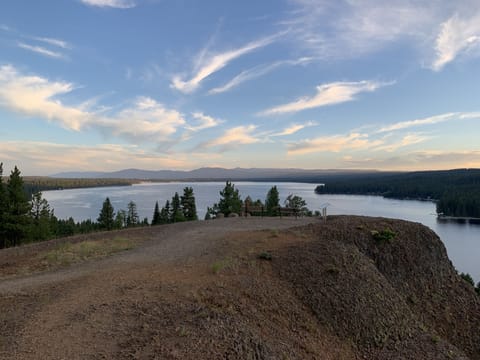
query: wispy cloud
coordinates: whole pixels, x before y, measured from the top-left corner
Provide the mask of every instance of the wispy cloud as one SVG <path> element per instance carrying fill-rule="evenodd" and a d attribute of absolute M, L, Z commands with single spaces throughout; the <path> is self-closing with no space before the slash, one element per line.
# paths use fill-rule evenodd
<path fill-rule="evenodd" d="M 216 119 L 210 116 L 206 115 L 201 112 L 196 112 L 192 113 L 193 118 L 197 120 L 197 124 L 193 126 L 192 125 L 188 125 L 185 127 L 186 129 L 194 132 L 210 128 L 215 127 L 224 122 L 223 121 L 223 120 Z"/>
<path fill-rule="evenodd" d="M 62 53 L 50 50 L 46 48 L 40 46 L 30 45 L 25 43 L 19 42 L 18 45 L 20 48 L 34 52 L 47 57 L 59 59 L 65 59 L 65 57 Z"/>
<path fill-rule="evenodd" d="M 420 64 L 427 63 L 433 70 L 438 71 L 461 55 L 479 56 L 479 52 L 470 50 L 480 48 L 480 13 L 476 1 L 466 0 L 451 1 L 447 0 L 421 0 L 415 1 L 393 0 L 386 2 L 375 0 L 339 0 L 334 2 L 322 0 L 289 0 L 294 7 L 292 15 L 283 22 L 290 30 L 291 38 L 295 45 L 303 47 L 319 57 L 330 59 L 358 57 L 379 51 L 395 42 L 402 42 L 417 50 Z"/>
<path fill-rule="evenodd" d="M 365 169 L 366 168 L 375 169 L 412 171 L 417 170 L 433 170 L 459 168 L 476 168 L 480 167 L 480 150 L 449 152 L 451 151 L 426 150 L 428 151 L 422 151 L 406 152 L 394 155 L 373 157 L 349 156 L 343 157 L 341 162 L 344 167 Z"/>
<path fill-rule="evenodd" d="M 441 25 L 441 29 L 436 39 L 435 47 L 436 53 L 436 57 L 432 65 L 432 70 L 439 71 L 447 64 L 451 62 L 461 54 L 465 54 L 471 49 L 480 47 L 480 12 L 478 12 L 474 15 L 467 18 L 463 18 L 456 14 L 443 23 Z"/>
<path fill-rule="evenodd" d="M 175 75 L 172 80 L 171 87 L 185 93 L 192 93 L 200 86 L 201 82 L 211 75 L 225 67 L 232 61 L 240 57 L 258 49 L 266 46 L 272 43 L 280 35 L 276 35 L 268 37 L 249 43 L 242 47 L 224 52 L 208 56 L 205 54 L 201 55 L 202 62 L 195 65 L 197 69 L 191 78 L 186 80 L 184 77 Z"/>
<path fill-rule="evenodd" d="M 417 38 L 424 37 L 431 27 L 438 19 L 441 12 L 437 9 L 441 7 L 429 1 L 397 1 L 381 2 L 377 0 L 341 0 L 333 2 L 322 0 L 290 0 L 295 7 L 293 14 L 286 22 L 287 26 L 292 29 L 292 34 L 297 43 L 324 58 L 338 58 L 353 57 L 372 52 L 381 48 L 386 44 L 405 37 Z"/>
<path fill-rule="evenodd" d="M 285 136 L 292 135 L 301 130 L 307 127 L 318 125 L 314 122 L 306 122 L 308 123 L 300 124 L 293 124 L 286 128 L 280 132 L 274 133 L 269 136 L 271 136 L 275 137 L 280 136 Z"/>
<path fill-rule="evenodd" d="M 340 135 L 324 136 L 292 143 L 288 145 L 288 154 L 293 155 L 298 155 L 317 152 L 338 152 L 346 150 L 364 150 L 385 144 L 382 140 L 370 140 L 368 134 L 354 133 L 346 135 Z"/>
<path fill-rule="evenodd" d="M 258 126 L 252 125 L 248 125 L 246 126 L 240 126 L 232 128 L 227 130 L 219 137 L 213 140 L 200 144 L 198 148 L 205 148 L 218 147 L 218 151 L 223 152 L 237 147 L 241 145 L 246 145 L 260 142 L 261 140 L 254 135 L 254 133 Z"/>
<path fill-rule="evenodd" d="M 132 0 L 81 0 L 81 2 L 85 4 L 90 6 L 103 7 L 109 7 L 114 8 L 125 9 L 132 8 L 136 6 L 136 2 Z"/>
<path fill-rule="evenodd" d="M 308 109 L 337 104 L 354 100 L 357 94 L 365 92 L 372 92 L 381 87 L 391 84 L 392 83 L 383 83 L 375 81 L 361 81 L 357 82 L 337 82 L 325 84 L 318 86 L 316 95 L 312 97 L 304 97 L 293 102 L 271 108 L 261 112 L 259 115 L 273 115 L 297 112 Z"/>
<path fill-rule="evenodd" d="M 214 88 L 209 91 L 209 94 L 216 94 L 225 92 L 230 90 L 234 88 L 247 81 L 257 78 L 266 74 L 282 66 L 291 65 L 289 66 L 302 65 L 309 63 L 313 58 L 309 57 L 305 57 L 297 60 L 288 60 L 275 62 L 271 64 L 265 65 L 261 65 L 248 70 L 243 71 L 228 82 L 222 86 Z"/>
<path fill-rule="evenodd" d="M 75 88 L 74 84 L 66 82 L 53 81 L 37 76 L 22 75 L 12 66 L 0 66 L 0 106 L 22 114 L 43 119 L 57 123 L 67 129 L 78 131 L 88 128 L 94 128 L 108 136 L 118 136 L 126 139 L 133 143 L 141 143 L 146 141 L 155 143 L 166 139 L 176 133 L 178 129 L 183 128 L 186 122 L 180 112 L 167 108 L 150 97 L 137 97 L 126 107 L 113 113 L 104 108 L 89 108 L 95 101 L 72 105 L 68 105 L 61 101 L 61 97 L 72 92 Z"/>
<path fill-rule="evenodd" d="M 43 42 L 47 44 L 51 45 L 65 49 L 71 49 L 71 45 L 67 42 L 63 40 L 54 38 L 44 37 L 32 37 L 32 39 L 38 41 Z"/>
<path fill-rule="evenodd" d="M 13 30 L 10 27 L 4 24 L 0 24 L 0 30 L 7 31 L 5 32 L 10 32 Z"/>
<path fill-rule="evenodd" d="M 412 134 L 407 134 L 397 141 L 385 143 L 385 144 L 374 148 L 371 150 L 378 151 L 382 151 L 393 152 L 401 148 L 416 144 L 422 143 L 430 139 L 431 137 L 422 134 L 410 133 Z"/>
<path fill-rule="evenodd" d="M 442 114 L 421 119 L 410 120 L 401 122 L 398 122 L 394 124 L 385 126 L 380 128 L 377 133 L 391 132 L 392 131 L 401 130 L 413 127 L 429 125 L 455 120 L 472 119 L 476 119 L 480 118 L 480 112 L 464 112 L 466 113 L 458 112 L 453 112 L 451 113 Z"/>
<path fill-rule="evenodd" d="M 140 168 L 189 168 L 193 167 L 192 157 L 187 154 L 177 153 L 172 156 L 166 156 L 153 152 L 146 151 L 134 145 L 101 144 L 95 146 L 28 141 L 1 141 L 0 146 L 0 152 L 3 158 L 5 169 L 12 168 L 19 163 L 30 172 L 26 175 L 49 175 L 61 171 L 114 171 L 124 168 L 126 164 L 133 164 Z"/>

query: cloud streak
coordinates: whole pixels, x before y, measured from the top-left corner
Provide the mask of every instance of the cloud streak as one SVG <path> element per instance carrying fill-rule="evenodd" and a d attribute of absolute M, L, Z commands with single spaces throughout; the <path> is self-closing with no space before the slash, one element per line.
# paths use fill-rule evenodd
<path fill-rule="evenodd" d="M 324 136 L 313 139 L 309 139 L 294 143 L 288 144 L 288 155 L 300 155 L 317 152 L 338 152 L 346 150 L 363 150 L 372 148 L 383 144 L 383 140 L 370 140 L 367 134 L 356 133 L 352 133 L 347 135 L 340 135 Z"/>
<path fill-rule="evenodd" d="M 441 25 L 441 29 L 436 39 L 435 45 L 436 57 L 432 65 L 432 70 L 439 71 L 445 66 L 456 59 L 459 55 L 467 53 L 470 50 L 480 47 L 480 13 L 475 14 L 477 15 L 467 18 L 463 18 L 456 14 L 443 23 Z"/>
<path fill-rule="evenodd" d="M 309 109 L 337 104 L 354 100 L 357 94 L 368 92 L 372 92 L 381 87 L 391 84 L 392 83 L 384 83 L 373 81 L 361 81 L 357 82 L 335 82 L 321 85 L 316 88 L 317 92 L 313 97 L 304 97 L 292 102 L 265 110 L 259 113 L 259 115 L 276 115 L 288 113 L 293 113 Z"/>
<path fill-rule="evenodd" d="M 38 54 L 52 58 L 61 59 L 65 59 L 65 57 L 62 53 L 50 50 L 40 46 L 30 45 L 25 43 L 19 42 L 18 47 L 26 50 L 34 52 Z"/>
<path fill-rule="evenodd" d="M 213 140 L 200 144 L 198 148 L 210 148 L 214 147 L 218 148 L 218 151 L 223 152 L 233 149 L 241 145 L 245 145 L 252 144 L 260 142 L 260 139 L 254 136 L 254 133 L 258 126 L 252 125 L 247 125 L 245 126 L 240 126 L 232 128 L 227 130 L 219 137 Z"/>
<path fill-rule="evenodd" d="M 201 55 L 202 62 L 195 65 L 197 70 L 190 79 L 186 79 L 183 77 L 178 75 L 174 76 L 171 83 L 171 87 L 184 93 L 191 93 L 198 89 L 202 82 L 211 75 L 225 67 L 232 61 L 242 56 L 271 44 L 280 35 L 276 35 L 268 37 L 255 41 L 251 42 L 242 47 L 213 55 L 207 57 L 202 51 L 202 57 Z"/>
<path fill-rule="evenodd" d="M 283 131 L 272 134 L 270 136 L 274 137 L 287 136 L 292 135 L 305 128 L 317 125 L 316 123 L 312 122 L 308 122 L 304 124 L 293 124 L 283 130 Z"/>
<path fill-rule="evenodd" d="M 444 122 L 455 120 L 472 119 L 476 119 L 480 118 L 480 112 L 454 112 L 450 113 L 447 113 L 421 119 L 410 120 L 401 122 L 398 122 L 394 124 L 385 126 L 380 128 L 376 133 L 381 133 L 395 131 L 419 126 L 432 125 Z"/>
<path fill-rule="evenodd" d="M 260 77 L 269 73 L 282 66 L 286 66 L 288 65 L 293 66 L 298 65 L 302 65 L 306 64 L 313 59 L 309 57 L 305 57 L 297 60 L 290 60 L 274 62 L 273 64 L 265 65 L 261 65 L 251 69 L 243 71 L 228 82 L 222 86 L 214 88 L 209 91 L 209 94 L 217 94 L 226 92 L 234 88 L 247 81 Z"/>
<path fill-rule="evenodd" d="M 32 37 L 32 39 L 38 41 L 64 49 L 71 49 L 71 45 L 67 42 L 63 40 L 54 38 L 44 37 Z"/>
<path fill-rule="evenodd" d="M 218 126 L 219 124 L 223 123 L 223 120 L 216 119 L 210 116 L 206 115 L 201 112 L 196 112 L 192 113 L 193 118 L 197 120 L 197 125 L 191 126 L 193 125 L 189 125 L 185 127 L 187 130 L 195 132 L 199 131 Z"/>
<path fill-rule="evenodd" d="M 112 8 L 125 9 L 132 8 L 136 6 L 136 2 L 132 0 L 81 0 L 82 3 L 86 5 L 105 8 L 109 7 Z"/>

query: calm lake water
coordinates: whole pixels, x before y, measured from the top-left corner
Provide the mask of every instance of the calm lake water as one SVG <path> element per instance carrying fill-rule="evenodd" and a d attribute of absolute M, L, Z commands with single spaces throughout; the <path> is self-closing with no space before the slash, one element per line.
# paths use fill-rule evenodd
<path fill-rule="evenodd" d="M 268 191 L 273 185 L 277 185 L 282 203 L 289 194 L 299 195 L 306 200 L 308 208 L 312 210 L 319 210 L 324 204 L 328 203 L 328 214 L 342 214 L 378 216 L 408 220 L 422 223 L 432 229 L 440 236 L 446 247 L 450 258 L 459 271 L 470 273 L 476 281 L 480 281 L 480 226 L 475 224 L 438 221 L 435 212 L 435 204 L 431 202 L 387 199 L 376 196 L 330 195 L 318 195 L 313 192 L 317 184 L 291 183 L 236 182 L 235 186 L 240 192 L 242 199 L 249 195 L 253 200 L 260 199 L 264 201 Z M 72 217 L 77 221 L 89 219 L 96 220 L 105 198 L 109 197 L 115 210 L 126 209 L 128 201 L 134 201 L 137 205 L 139 215 L 141 219 L 147 217 L 151 220 L 155 203 L 158 200 L 160 208 L 177 192 L 181 195 L 185 186 L 191 186 L 194 190 L 199 218 L 204 219 L 207 207 L 218 201 L 220 197 L 219 192 L 225 187 L 225 182 L 206 182 L 204 183 L 144 183 L 126 187 L 110 187 L 53 191 L 47 191 L 43 194 L 55 211 L 56 216 L 60 218 Z"/>

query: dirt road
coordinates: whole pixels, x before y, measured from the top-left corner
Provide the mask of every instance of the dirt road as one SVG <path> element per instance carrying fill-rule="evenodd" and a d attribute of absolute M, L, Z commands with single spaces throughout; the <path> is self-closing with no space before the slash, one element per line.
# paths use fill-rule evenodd
<path fill-rule="evenodd" d="M 221 276 L 215 276 L 216 266 L 220 269 L 231 267 L 235 260 L 227 255 L 236 245 L 236 233 L 263 230 L 270 236 L 278 236 L 277 231 L 320 221 L 314 218 L 295 219 L 291 218 L 233 218 L 168 225 L 122 232 L 123 236 L 134 236 L 146 239 L 139 247 L 98 261 L 92 261 L 60 270 L 10 278 L 0 282 L 0 305 L 3 310 L 1 324 L 0 359 L 39 359 L 184 358 L 185 354 L 178 350 L 178 341 L 187 336 L 184 323 L 192 316 L 193 307 L 206 301 L 198 299 L 209 293 L 209 286 L 217 286 Z M 155 322 L 163 322 L 161 329 L 148 329 Z M 257 240 L 253 239 L 249 246 L 255 248 Z M 187 353 L 196 354 L 191 347 Z M 243 339 L 244 335 L 238 335 L 238 339 Z M 170 340 L 163 338 L 169 334 Z"/>

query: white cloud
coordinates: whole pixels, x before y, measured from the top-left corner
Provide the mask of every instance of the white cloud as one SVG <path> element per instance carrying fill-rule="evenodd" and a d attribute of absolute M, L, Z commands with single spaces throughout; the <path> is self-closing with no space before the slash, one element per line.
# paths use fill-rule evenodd
<path fill-rule="evenodd" d="M 49 175 L 61 171 L 113 171 L 125 168 L 125 164 L 134 164 L 138 167 L 154 169 L 163 168 L 191 168 L 193 165 L 190 154 L 179 153 L 168 156 L 160 155 L 154 152 L 148 152 L 136 146 L 131 146 L 112 144 L 102 144 L 95 146 L 28 141 L 2 141 L 0 145 L 0 153 L 4 162 L 4 169 L 9 169 L 16 165 L 21 164 L 21 170 L 28 169 L 27 175 Z"/>
<path fill-rule="evenodd" d="M 163 105 L 148 97 L 139 97 L 134 101 L 133 106 L 124 109 L 119 112 L 108 117 L 102 117 L 92 120 L 91 124 L 107 130 L 107 134 L 111 133 L 116 136 L 124 137 L 135 143 L 145 140 L 154 142 L 167 139 L 172 135 L 176 133 L 178 128 L 182 127 L 185 123 L 183 116 L 178 111 L 165 108 Z"/>
<path fill-rule="evenodd" d="M 275 133 L 269 136 L 275 136 L 273 137 L 282 136 L 286 136 L 291 135 L 307 127 L 309 127 L 317 125 L 316 123 L 312 122 L 308 122 L 304 124 L 293 124 L 280 132 Z"/>
<path fill-rule="evenodd" d="M 72 83 L 53 81 L 37 76 L 27 76 L 20 74 L 13 66 L 0 66 L 0 105 L 13 111 L 35 117 L 39 117 L 58 123 L 65 128 L 78 131 L 88 128 L 98 129 L 108 136 L 119 136 L 125 138 L 134 143 L 140 143 L 144 141 L 156 142 L 166 139 L 174 134 L 186 124 L 182 114 L 175 110 L 169 109 L 152 98 L 146 97 L 137 97 L 130 105 L 116 112 L 107 114 L 108 108 L 90 109 L 95 104 L 95 100 L 84 102 L 78 105 L 68 105 L 59 100 L 61 96 L 72 92 L 75 88 Z"/>
<path fill-rule="evenodd" d="M 298 155 L 316 152 L 338 152 L 346 150 L 363 150 L 372 148 L 384 144 L 383 140 L 370 140 L 368 134 L 354 133 L 346 135 L 340 135 L 324 136 L 292 143 L 288 145 L 288 155 Z"/>
<path fill-rule="evenodd" d="M 74 88 L 73 83 L 54 81 L 50 81 L 44 78 L 36 76 L 26 76 L 21 74 L 12 66 L 6 65 L 0 67 L 0 105 L 14 111 L 22 113 L 30 116 L 38 116 L 42 118 L 60 123 L 63 127 L 74 130 L 80 130 L 90 120 L 91 114 L 85 112 L 73 106 L 69 106 L 62 103 L 57 97 L 71 92 Z"/>
<path fill-rule="evenodd" d="M 274 62 L 273 64 L 257 66 L 257 67 L 247 70 L 243 71 L 228 82 L 222 86 L 214 88 L 209 91 L 210 94 L 216 94 L 225 92 L 230 90 L 238 86 L 244 82 L 257 78 L 266 74 L 274 70 L 279 67 L 287 65 L 293 66 L 298 65 L 302 65 L 306 64 L 312 60 L 312 58 L 306 57 L 295 60 L 290 60 Z"/>
<path fill-rule="evenodd" d="M 71 45 L 67 42 L 63 40 L 59 39 L 44 37 L 34 37 L 31 39 L 38 41 L 46 43 L 50 45 L 51 45 L 65 49 L 71 49 Z"/>
<path fill-rule="evenodd" d="M 480 13 L 477 1 L 473 0 L 392 0 L 388 1 L 370 0 L 340 0 L 336 1 L 316 0 L 289 0 L 295 9 L 284 23 L 291 31 L 291 38 L 295 45 L 300 46 L 319 57 L 328 59 L 353 58 L 379 51 L 395 42 L 406 44 L 417 51 L 421 63 L 428 63 L 433 70 L 438 71 L 461 55 L 479 56 L 480 51 L 471 51 L 480 48 Z"/>
<path fill-rule="evenodd" d="M 204 143 L 198 146 L 202 148 L 219 147 L 219 151 L 225 151 L 239 146 L 240 145 L 246 145 L 260 142 L 260 140 L 253 134 L 257 128 L 255 125 L 249 125 L 245 126 L 240 126 L 232 128 L 227 130 L 219 137 L 213 140 Z"/>
<path fill-rule="evenodd" d="M 201 112 L 194 112 L 196 113 L 192 113 L 193 118 L 197 120 L 198 124 L 194 126 L 189 125 L 185 127 L 186 129 L 194 132 L 210 128 L 215 127 L 222 123 L 223 123 L 223 121 L 204 114 Z"/>
<path fill-rule="evenodd" d="M 463 18 L 456 14 L 443 23 L 441 25 L 441 29 L 436 39 L 435 49 L 436 51 L 436 57 L 432 65 L 432 70 L 439 71 L 447 64 L 451 62 L 461 54 L 467 53 L 471 49 L 480 47 L 480 12 L 477 12 L 475 15 L 467 18 Z"/>
<path fill-rule="evenodd" d="M 261 112 L 260 115 L 272 115 L 296 112 L 308 109 L 336 104 L 354 100 L 356 95 L 363 92 L 372 92 L 383 86 L 387 85 L 392 83 L 382 83 L 374 81 L 361 81 L 357 82 L 335 82 L 321 85 L 317 87 L 317 94 L 312 97 L 304 97 L 293 102 L 271 108 Z"/>
<path fill-rule="evenodd" d="M 205 55 L 203 50 L 201 54 L 202 63 L 198 63 L 198 59 L 195 66 L 196 70 L 195 74 L 190 79 L 186 80 L 180 76 L 174 76 L 172 80 L 171 87 L 185 93 L 192 93 L 200 86 L 201 82 L 214 73 L 220 70 L 229 64 L 229 63 L 237 58 L 247 54 L 253 51 L 271 44 L 279 35 L 275 35 L 252 42 L 240 48 L 209 56 Z"/>
<path fill-rule="evenodd" d="M 450 152 L 450 151 L 427 150 L 427 151 L 406 152 L 386 157 L 382 156 L 362 158 L 356 157 L 344 157 L 342 160 L 344 167 L 365 169 L 367 168 L 374 169 L 411 171 L 420 170 L 436 170 L 458 168 L 480 168 L 480 150 Z"/>
<path fill-rule="evenodd" d="M 136 6 L 136 2 L 132 0 L 81 0 L 81 2 L 87 5 L 99 7 L 110 7 L 114 8 L 125 9 L 132 8 Z"/>
<path fill-rule="evenodd" d="M 340 0 L 335 2 L 322 0 L 290 0 L 295 7 L 293 14 L 285 23 L 291 29 L 295 41 L 304 47 L 315 52 L 318 56 L 326 58 L 336 58 L 353 57 L 378 50 L 388 43 L 406 37 L 417 39 L 424 38 L 448 6 L 439 6 L 428 0 L 413 1 L 393 0 L 387 2 L 375 0 Z"/>
<path fill-rule="evenodd" d="M 389 132 L 418 126 L 431 125 L 439 123 L 444 122 L 455 120 L 472 119 L 476 119 L 480 118 L 480 112 L 465 112 L 467 113 L 456 112 L 450 113 L 442 114 L 426 118 L 406 121 L 400 122 L 390 125 L 385 126 L 379 129 L 377 133 Z"/>
<path fill-rule="evenodd" d="M 30 45 L 25 43 L 19 42 L 18 45 L 20 48 L 34 52 L 48 57 L 60 59 L 64 59 L 65 57 L 62 53 L 50 50 L 40 46 Z"/>
<path fill-rule="evenodd" d="M 404 136 L 398 141 L 387 143 L 371 150 L 378 151 L 382 151 L 393 152 L 401 148 L 420 143 L 424 142 L 430 139 L 430 137 L 419 134 L 411 133 L 413 134 L 408 134 Z"/>

